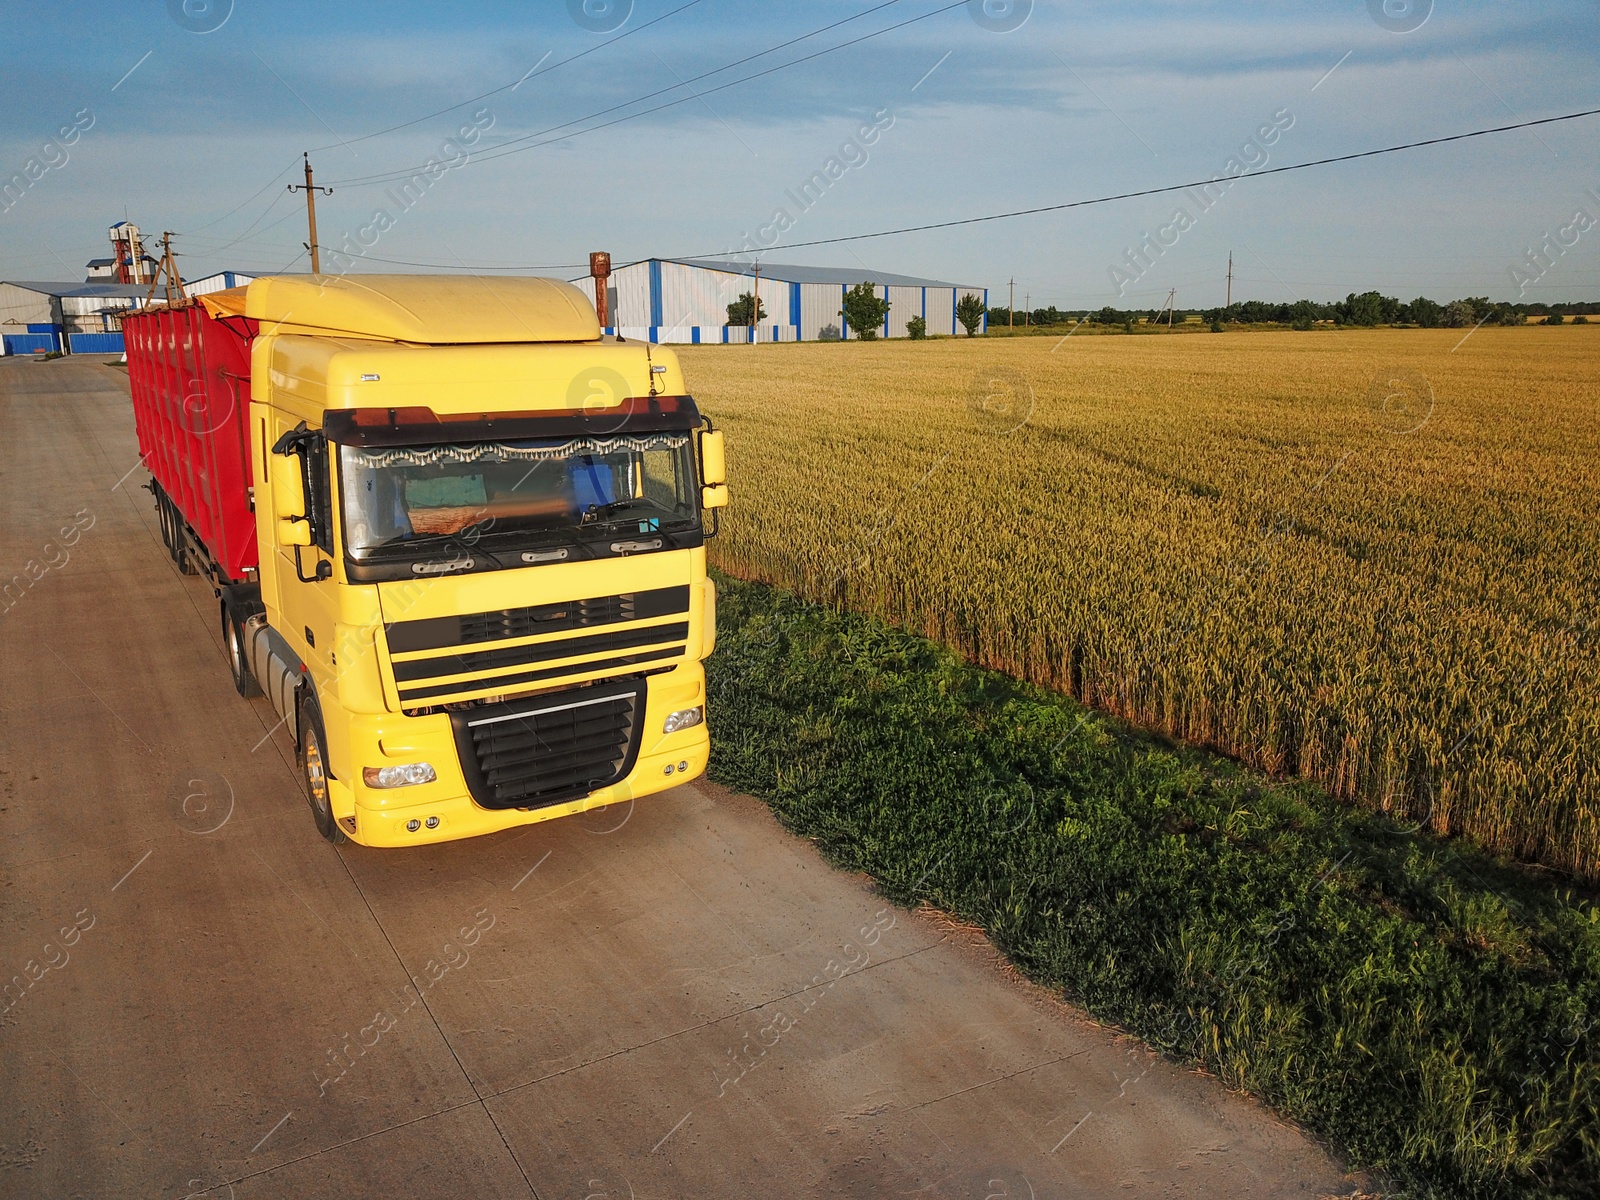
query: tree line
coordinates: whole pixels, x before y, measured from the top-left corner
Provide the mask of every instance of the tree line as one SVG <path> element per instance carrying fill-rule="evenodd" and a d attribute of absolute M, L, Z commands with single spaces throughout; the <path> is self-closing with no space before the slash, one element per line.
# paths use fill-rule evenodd
<path fill-rule="evenodd" d="M 1182 323 L 1192 317 L 1213 325 L 1232 323 L 1277 323 L 1307 330 L 1319 322 L 1345 326 L 1408 325 L 1426 328 L 1462 328 L 1485 324 L 1519 325 L 1529 323 L 1554 323 L 1600 315 L 1600 302 L 1584 302 L 1512 304 L 1481 297 L 1462 298 L 1442 303 L 1421 296 L 1407 303 L 1376 291 L 1349 294 L 1343 301 L 1321 302 L 1306 300 L 1278 303 L 1250 300 L 1213 308 L 1172 310 L 1173 323 Z M 1015 312 L 1016 325 L 1056 325 L 1080 323 L 1127 326 L 1135 322 L 1166 323 L 1169 314 L 1166 308 L 1120 310 L 1109 305 L 1099 309 L 1061 310 L 1051 306 Z M 987 310 L 991 327 L 1010 324 L 1010 309 L 992 306 Z"/>

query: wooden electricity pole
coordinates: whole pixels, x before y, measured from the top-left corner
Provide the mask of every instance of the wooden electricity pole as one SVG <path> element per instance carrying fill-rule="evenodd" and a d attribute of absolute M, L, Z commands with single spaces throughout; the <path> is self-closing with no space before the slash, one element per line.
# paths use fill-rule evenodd
<path fill-rule="evenodd" d="M 754 263 L 754 289 L 752 297 L 752 304 L 750 310 L 750 342 L 753 346 L 758 338 L 759 324 L 759 260 Z"/>
<path fill-rule="evenodd" d="M 1228 259 L 1226 299 L 1226 306 L 1231 307 L 1232 260 L 1231 250 Z"/>
<path fill-rule="evenodd" d="M 1008 282 L 1009 291 L 1008 296 L 1008 330 L 1014 329 L 1014 287 L 1015 281 L 1013 277 Z"/>
<path fill-rule="evenodd" d="M 320 257 L 317 233 L 314 197 L 319 190 L 326 195 L 331 195 L 334 190 L 330 187 L 319 188 L 314 184 L 312 167 L 309 162 L 309 155 L 305 152 L 304 159 L 305 185 L 288 185 L 288 191 L 304 191 L 306 195 L 309 240 L 306 244 L 306 248 L 309 253 L 312 274 L 320 274 Z"/>
<path fill-rule="evenodd" d="M 164 282 L 165 299 L 169 305 L 175 302 L 186 298 L 170 244 L 171 238 L 175 235 L 170 231 L 164 231 L 162 237 L 163 254 L 157 269 L 152 276 L 145 303 L 149 305 L 153 300 L 156 287 Z"/>
<path fill-rule="evenodd" d="M 1175 289 L 1169 289 L 1168 314 L 1168 321 L 1169 333 L 1172 327 L 1175 305 Z"/>
<path fill-rule="evenodd" d="M 1024 308 L 1025 318 L 1025 327 L 1031 322 L 1031 293 L 1025 293 L 1025 304 Z"/>

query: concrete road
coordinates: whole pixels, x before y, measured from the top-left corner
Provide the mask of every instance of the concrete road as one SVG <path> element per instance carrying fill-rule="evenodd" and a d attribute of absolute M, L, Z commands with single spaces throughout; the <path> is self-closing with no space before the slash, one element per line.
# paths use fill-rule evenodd
<path fill-rule="evenodd" d="M 862 879 L 834 871 L 753 801 L 698 783 L 641 803 L 486 839 L 399 852 L 328 846 L 316 836 L 273 712 L 231 691 L 209 589 L 175 573 L 161 548 L 136 451 L 124 374 L 88 357 L 47 363 L 0 359 L 0 585 L 16 577 L 0 621 L 0 970 L 10 983 L 0 1023 L 0 1193 L 9 1196 L 529 1196 L 1291 1197 L 1348 1193 L 1355 1184 L 1310 1140 L 1209 1079 L 1181 1071 L 1007 975 L 981 943 L 931 916 L 888 908 Z"/>

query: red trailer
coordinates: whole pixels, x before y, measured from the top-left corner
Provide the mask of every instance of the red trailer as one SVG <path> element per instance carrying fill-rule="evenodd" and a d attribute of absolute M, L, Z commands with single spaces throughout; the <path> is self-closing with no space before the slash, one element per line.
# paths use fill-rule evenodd
<path fill-rule="evenodd" d="M 123 323 L 136 427 L 142 459 L 151 473 L 164 544 L 181 570 L 192 575 L 204 570 L 218 587 L 256 579 L 258 551 L 251 493 L 252 477 L 248 439 L 250 350 L 259 323 L 243 316 L 245 289 L 240 288 L 128 314 Z"/>

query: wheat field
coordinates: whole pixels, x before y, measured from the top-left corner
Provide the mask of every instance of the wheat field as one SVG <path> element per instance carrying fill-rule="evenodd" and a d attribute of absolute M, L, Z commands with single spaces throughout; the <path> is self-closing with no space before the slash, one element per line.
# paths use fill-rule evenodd
<path fill-rule="evenodd" d="M 1313 778 L 1337 796 L 1592 879 L 1600 872 L 1600 327 L 1454 329 L 990 339 L 682 348 L 683 362 L 701 406 L 727 431 L 733 500 L 711 549 L 716 566 L 936 638 L 976 662 L 1049 686 L 1157 731 L 1226 752 L 1281 775 Z"/>

